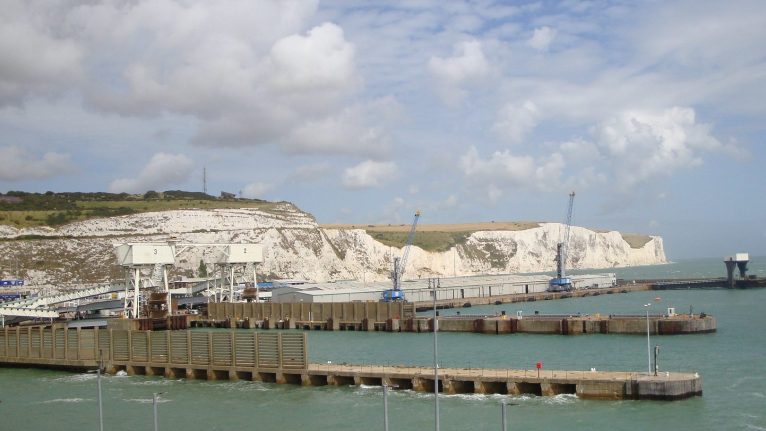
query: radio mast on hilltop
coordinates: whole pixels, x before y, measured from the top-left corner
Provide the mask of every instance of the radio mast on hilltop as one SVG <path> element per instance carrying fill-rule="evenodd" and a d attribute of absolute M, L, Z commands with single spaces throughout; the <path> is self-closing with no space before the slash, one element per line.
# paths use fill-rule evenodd
<path fill-rule="evenodd" d="M 206 168 L 207 167 L 203 166 L 203 192 L 206 196 L 207 194 L 207 185 L 206 172 Z"/>

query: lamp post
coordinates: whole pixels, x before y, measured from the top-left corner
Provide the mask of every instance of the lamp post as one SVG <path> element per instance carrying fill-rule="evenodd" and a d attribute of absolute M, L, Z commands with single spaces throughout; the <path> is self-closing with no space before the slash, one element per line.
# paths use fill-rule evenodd
<path fill-rule="evenodd" d="M 649 311 L 651 303 L 648 303 L 644 305 L 646 309 L 646 313 L 647 335 L 647 342 L 648 372 L 650 376 L 652 374 L 651 365 L 651 358 L 650 335 Z"/>
<path fill-rule="evenodd" d="M 384 408 L 384 431 L 389 431 L 388 414 L 388 391 L 389 389 L 387 384 L 383 382 L 383 396 L 384 404 L 383 402 Z"/>
<path fill-rule="evenodd" d="M 98 406 L 99 428 L 100 431 L 104 431 L 103 419 L 102 396 L 102 392 L 101 371 L 103 367 L 102 353 L 103 352 L 99 351 L 99 361 L 97 369 L 88 371 L 89 374 L 95 372 L 97 376 L 97 400 Z"/>
<path fill-rule="evenodd" d="M 390 385 L 386 383 L 383 383 L 384 406 L 384 431 L 389 431 L 388 408 L 388 393 L 390 388 L 397 388 L 399 385 Z"/>
<path fill-rule="evenodd" d="M 509 405 L 512 406 L 516 406 L 519 404 L 513 403 L 509 403 L 508 400 L 502 400 L 501 403 L 501 427 L 502 425 L 501 431 L 507 431 L 507 408 Z"/>
<path fill-rule="evenodd" d="M 507 431 L 507 406 L 508 404 L 506 400 L 501 401 L 501 412 L 502 426 L 501 431 Z"/>
<path fill-rule="evenodd" d="M 163 394 L 163 392 L 158 392 L 160 393 L 153 393 L 153 407 L 154 427 L 154 431 L 158 431 L 159 430 L 158 425 L 158 407 L 159 395 Z"/>
<path fill-rule="evenodd" d="M 98 398 L 99 420 L 99 430 L 104 431 L 103 419 L 102 398 L 101 372 L 103 365 L 102 352 L 100 349 L 99 354 L 99 363 L 97 371 L 97 376 Z"/>
<path fill-rule="evenodd" d="M 435 430 L 440 431 L 439 408 L 439 389 L 438 366 L 438 346 L 437 342 L 438 324 L 436 304 L 437 304 L 437 279 L 430 279 L 433 287 L 433 310 L 434 314 L 433 316 L 434 322 L 433 326 L 434 336 L 433 338 L 434 342 L 434 383 L 435 405 Z"/>

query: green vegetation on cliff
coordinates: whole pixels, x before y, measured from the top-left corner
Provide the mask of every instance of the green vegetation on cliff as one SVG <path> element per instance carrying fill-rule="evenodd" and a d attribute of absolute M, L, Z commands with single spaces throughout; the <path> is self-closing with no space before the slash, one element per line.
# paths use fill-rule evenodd
<path fill-rule="evenodd" d="M 142 195 L 105 193 L 101 192 L 91 193 L 72 192 L 68 193 L 33 193 L 13 191 L 0 195 L 0 224 L 10 225 L 15 227 L 56 226 L 72 222 L 94 218 L 125 215 L 148 212 L 196 208 L 206 209 L 241 208 L 255 208 L 268 210 L 275 205 L 271 202 L 255 199 L 241 199 L 229 194 L 223 197 L 215 197 L 199 192 L 191 192 L 172 190 L 163 192 L 149 191 Z"/>

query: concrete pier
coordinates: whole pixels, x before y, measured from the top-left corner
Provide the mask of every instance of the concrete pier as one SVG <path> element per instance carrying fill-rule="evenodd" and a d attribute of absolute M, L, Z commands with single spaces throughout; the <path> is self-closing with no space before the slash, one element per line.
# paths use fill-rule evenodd
<path fill-rule="evenodd" d="M 538 374 L 538 370 L 440 368 L 439 373 L 440 392 L 451 394 L 467 393 L 553 396 L 560 394 L 574 394 L 581 398 L 592 399 L 651 399 L 672 400 L 702 395 L 702 378 L 693 373 L 660 373 L 656 376 L 629 372 L 542 370 Z M 409 389 L 420 392 L 434 392 L 433 368 L 426 367 L 319 364 L 310 364 L 300 379 L 303 385 L 369 385 L 376 386 L 387 384 L 402 389 Z"/>
<path fill-rule="evenodd" d="M 661 373 L 657 376 L 627 372 L 616 372 L 450 368 L 440 368 L 438 383 L 434 381 L 432 367 L 327 364 L 308 364 L 306 334 L 286 333 L 175 331 L 149 331 L 78 329 L 58 327 L 6 328 L 0 331 L 0 366 L 35 367 L 78 370 L 97 368 L 102 362 L 106 372 L 126 371 L 129 375 L 145 375 L 208 380 L 247 380 L 310 386 L 335 385 L 394 385 L 398 388 L 433 393 L 435 383 L 446 394 L 468 393 L 533 394 L 544 396 L 566 393 L 593 399 L 678 399 L 702 395 L 702 380 L 698 375 L 686 373 Z"/>
<path fill-rule="evenodd" d="M 438 317 L 440 332 L 467 332 L 487 334 L 509 334 L 520 333 L 573 335 L 596 334 L 647 334 L 647 318 L 642 315 L 547 315 L 515 316 L 455 315 Z M 268 319 L 258 321 L 249 319 L 240 321 L 231 319 L 223 321 L 200 320 L 192 323 L 197 327 L 217 327 L 238 328 L 324 330 L 341 331 L 427 332 L 433 332 L 432 317 L 412 317 L 407 319 L 389 318 L 383 321 L 375 321 L 369 318 L 358 321 L 329 319 L 325 321 L 315 320 L 293 320 L 287 319 L 274 322 Z M 715 332 L 717 328 L 715 317 L 708 315 L 672 314 L 674 315 L 649 315 L 649 330 L 652 335 L 672 335 Z"/>

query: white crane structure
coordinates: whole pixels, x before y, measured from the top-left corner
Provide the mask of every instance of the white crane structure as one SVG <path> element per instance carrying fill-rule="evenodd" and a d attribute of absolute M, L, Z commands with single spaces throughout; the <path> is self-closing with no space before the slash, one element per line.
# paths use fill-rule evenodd
<path fill-rule="evenodd" d="M 67 290 L 52 294 L 0 303 L 0 326 L 4 323 L 5 317 L 20 318 L 58 318 L 61 313 L 55 309 L 58 304 L 123 292 L 123 318 L 139 318 L 142 313 L 142 303 L 147 301 L 142 292 L 153 290 L 169 293 L 168 271 L 170 266 L 175 266 L 177 255 L 191 248 L 204 249 L 203 254 L 212 256 L 213 272 L 218 269 L 218 276 L 213 278 L 215 300 L 233 302 L 235 298 L 235 273 L 246 283 L 251 281 L 256 290 L 256 302 L 258 298 L 256 274 L 256 264 L 263 262 L 263 253 L 261 244 L 182 244 L 172 239 L 165 242 L 137 243 L 126 243 L 114 245 L 114 253 L 117 264 L 123 267 L 126 272 L 125 281 L 72 290 Z M 170 304 L 165 304 L 168 310 Z"/>
<path fill-rule="evenodd" d="M 401 282 L 406 266 L 410 249 L 414 240 L 417 224 L 422 213 L 418 209 L 415 213 L 402 255 L 401 259 L 397 257 L 393 261 L 393 269 L 391 275 L 393 288 L 383 292 L 382 301 L 386 302 L 397 301 L 404 301 L 405 299 L 404 294 L 401 289 Z"/>
<path fill-rule="evenodd" d="M 168 292 L 167 267 L 175 264 L 175 243 L 126 243 L 115 246 L 114 251 L 118 264 L 126 269 L 126 277 L 123 312 L 123 318 L 140 318 L 141 287 L 148 288 L 152 287 L 145 278 L 142 284 L 141 272 L 152 271 L 151 279 L 154 285 L 161 284 L 161 291 Z"/>
<path fill-rule="evenodd" d="M 261 244 L 182 244 L 175 241 L 169 241 L 165 243 L 130 243 L 117 246 L 114 251 L 119 264 L 133 273 L 126 282 L 124 308 L 123 316 L 127 318 L 140 318 L 141 288 L 150 289 L 159 287 L 161 292 L 168 292 L 167 267 L 175 264 L 175 258 L 181 253 L 191 248 L 212 249 L 213 261 L 213 274 L 217 270 L 219 275 L 213 279 L 215 301 L 235 302 L 235 290 L 234 281 L 237 270 L 242 273 L 244 279 L 249 278 L 244 273 L 251 269 L 253 285 L 257 287 L 255 269 L 255 264 L 264 262 Z M 141 282 L 141 271 L 146 272 L 152 270 L 152 277 Z"/>
<path fill-rule="evenodd" d="M 213 297 L 215 302 L 236 302 L 237 292 L 235 288 L 235 281 L 237 274 L 244 283 L 251 282 L 256 291 L 256 302 L 260 302 L 256 272 L 256 265 L 263 262 L 263 253 L 262 246 L 258 244 L 204 244 L 208 248 L 213 248 L 214 261 L 212 273 L 218 275 L 213 277 Z M 197 244 L 190 244 L 185 247 L 201 247 Z"/>
<path fill-rule="evenodd" d="M 557 245 L 557 249 L 555 261 L 557 262 L 557 276 L 551 279 L 549 283 L 548 291 L 555 292 L 568 291 L 572 290 L 571 278 L 566 277 L 566 265 L 572 220 L 575 192 L 573 190 L 569 195 L 568 205 L 564 236 Z"/>

